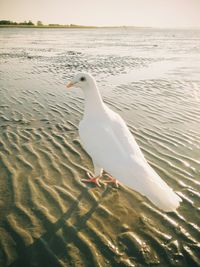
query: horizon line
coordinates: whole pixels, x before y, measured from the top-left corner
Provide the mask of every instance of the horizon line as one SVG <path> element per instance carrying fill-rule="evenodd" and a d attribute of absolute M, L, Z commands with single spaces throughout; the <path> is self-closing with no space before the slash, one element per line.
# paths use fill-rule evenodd
<path fill-rule="evenodd" d="M 9 27 L 7 26 L 15 27 L 19 26 L 36 27 L 40 28 L 45 27 L 63 27 L 68 28 L 77 27 L 100 28 L 127 28 L 149 28 L 168 29 L 200 29 L 200 26 L 153 26 L 135 25 L 93 25 L 76 24 L 72 23 L 68 24 L 52 23 L 44 23 L 40 20 L 37 20 L 35 24 L 33 21 L 33 20 L 26 20 L 22 22 L 17 21 L 8 19 L 0 19 L 0 21 L 9 21 L 18 24 L 2 24 L 0 25 L 1 27 L 4 26 Z M 34 24 L 32 25 L 28 25 L 22 23 L 28 22 L 27 23 L 30 21 Z M 38 21 L 39 22 L 43 23 L 41 25 L 37 25 Z"/>

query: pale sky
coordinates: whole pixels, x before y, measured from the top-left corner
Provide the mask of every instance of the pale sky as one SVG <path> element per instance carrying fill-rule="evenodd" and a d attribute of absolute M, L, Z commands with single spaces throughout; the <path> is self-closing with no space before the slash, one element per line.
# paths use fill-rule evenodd
<path fill-rule="evenodd" d="M 200 0 L 0 0 L 0 20 L 5 19 L 11 20 L 19 22 L 26 20 L 32 20 L 35 24 L 39 19 L 45 24 L 53 23 L 66 24 L 94 25 L 99 26 L 108 25 L 106 26 L 124 25 L 135 26 L 164 27 L 200 27 Z"/>

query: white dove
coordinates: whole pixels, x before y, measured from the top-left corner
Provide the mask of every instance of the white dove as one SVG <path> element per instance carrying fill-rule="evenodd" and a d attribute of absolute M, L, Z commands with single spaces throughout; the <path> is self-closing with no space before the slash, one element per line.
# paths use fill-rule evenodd
<path fill-rule="evenodd" d="M 78 73 L 67 85 L 68 88 L 75 86 L 75 87 L 79 87 L 83 90 L 85 97 L 85 106 L 83 118 L 79 125 L 79 133 L 83 147 L 92 159 L 94 167 L 94 177 L 89 176 L 90 179 L 82 180 L 86 182 L 94 182 L 99 186 L 99 180 L 102 175 L 102 171 L 104 170 L 111 175 L 110 178 L 113 182 L 117 180 L 148 198 L 155 206 L 167 212 L 176 210 L 179 206 L 181 199 L 160 177 L 148 163 L 135 140 L 121 116 L 106 106 L 102 99 L 95 80 L 90 74 L 84 73 Z"/>

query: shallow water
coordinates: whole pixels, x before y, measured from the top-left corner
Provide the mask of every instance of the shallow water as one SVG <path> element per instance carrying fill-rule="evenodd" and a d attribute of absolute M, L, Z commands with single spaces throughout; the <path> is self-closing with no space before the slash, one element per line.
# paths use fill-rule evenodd
<path fill-rule="evenodd" d="M 200 192 L 200 34 L 198 30 L 121 29 L 120 29 L 0 29 L 0 180 L 0 266 L 143 266 L 200 266 Z M 66 83 L 77 71 L 89 71 L 96 77 L 105 102 L 125 119 L 148 161 L 182 199 L 181 207 L 174 213 L 162 213 L 142 196 L 123 186 L 119 189 L 103 186 L 99 189 L 88 190 L 80 181 L 92 167 L 90 159 L 81 146 L 77 131 L 78 124 L 83 114 L 83 96 L 79 89 L 68 91 L 64 88 Z"/>

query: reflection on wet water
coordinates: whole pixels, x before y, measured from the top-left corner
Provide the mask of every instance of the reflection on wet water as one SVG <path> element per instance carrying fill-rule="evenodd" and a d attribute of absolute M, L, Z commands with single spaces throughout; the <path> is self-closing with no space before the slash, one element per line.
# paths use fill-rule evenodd
<path fill-rule="evenodd" d="M 0 266 L 163 266 L 200 266 L 200 230 L 199 226 L 200 194 L 200 81 L 199 75 L 200 69 L 200 31 L 182 30 L 122 29 L 0 29 L 0 174 Z M 150 163 L 160 175 L 179 195 L 183 201 L 177 212 L 167 214 L 158 210 L 142 196 L 125 187 L 119 189 L 103 187 L 95 190 L 87 190 L 80 180 L 92 167 L 90 159 L 81 146 L 77 132 L 77 128 L 83 112 L 83 98 L 80 90 L 67 91 L 65 87 L 66 81 L 78 71 L 88 71 L 95 75 L 106 103 L 122 115 Z"/>

